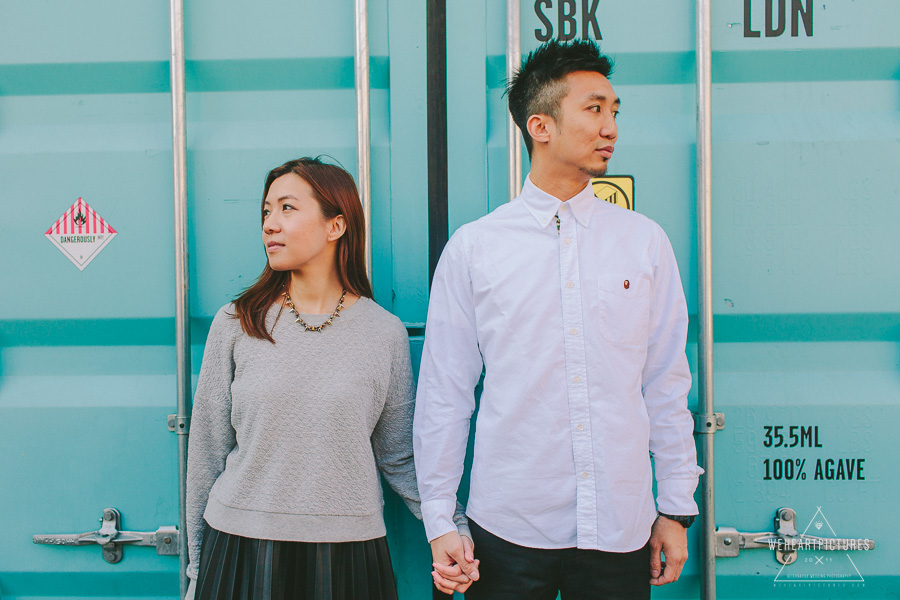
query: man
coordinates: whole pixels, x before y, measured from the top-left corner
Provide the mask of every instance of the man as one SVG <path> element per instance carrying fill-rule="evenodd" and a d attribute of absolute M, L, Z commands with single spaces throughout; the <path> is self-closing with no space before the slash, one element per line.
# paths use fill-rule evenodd
<path fill-rule="evenodd" d="M 692 419 L 685 402 L 692 381 L 684 351 L 688 318 L 681 282 L 670 243 L 660 226 L 645 217 L 594 198 L 589 179 L 605 174 L 617 140 L 616 117 L 620 103 L 609 82 L 611 63 L 593 42 L 577 41 L 567 44 L 551 41 L 530 54 L 508 88 L 509 109 L 525 140 L 533 166 L 519 198 L 458 230 L 445 247 L 433 281 L 418 388 L 414 432 L 415 456 L 425 526 L 435 560 L 434 580 L 442 591 L 469 589 L 466 597 L 500 599 L 605 598 L 649 598 L 651 586 L 677 581 L 687 556 L 686 529 L 698 512 L 693 496 L 701 470 L 696 464 Z M 483 371 L 485 375 L 477 420 L 468 514 L 480 567 L 451 522 L 475 403 L 473 391 Z M 654 470 L 657 484 L 656 502 L 651 489 Z"/>

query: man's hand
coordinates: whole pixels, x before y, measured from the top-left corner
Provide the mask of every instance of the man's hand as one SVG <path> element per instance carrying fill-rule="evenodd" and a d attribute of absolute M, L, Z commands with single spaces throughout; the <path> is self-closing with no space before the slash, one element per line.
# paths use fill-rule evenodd
<path fill-rule="evenodd" d="M 455 591 L 462 593 L 475 581 L 479 578 L 478 569 L 479 561 L 474 558 L 472 541 L 468 537 L 460 536 L 458 532 L 453 531 L 432 540 L 431 544 L 434 570 L 432 573 L 436 587 L 443 593 L 451 594 Z"/>
<path fill-rule="evenodd" d="M 678 580 L 684 564 L 688 558 L 686 530 L 680 523 L 659 515 L 652 527 L 650 540 L 651 552 L 651 559 L 650 563 L 651 573 L 650 584 L 656 586 L 664 585 Z M 661 553 L 665 554 L 665 563 L 662 562 Z"/>

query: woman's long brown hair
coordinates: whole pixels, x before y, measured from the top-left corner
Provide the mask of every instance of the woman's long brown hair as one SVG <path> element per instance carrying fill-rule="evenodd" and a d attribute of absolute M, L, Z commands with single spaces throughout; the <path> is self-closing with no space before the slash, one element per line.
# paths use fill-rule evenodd
<path fill-rule="evenodd" d="M 350 174 L 340 167 L 322 162 L 320 158 L 305 157 L 290 161 L 270 171 L 266 178 L 262 200 L 263 205 L 272 183 L 281 176 L 292 173 L 302 178 L 312 189 L 323 216 L 327 220 L 343 214 L 346 226 L 345 232 L 337 241 L 336 263 L 335 267 L 342 286 L 350 293 L 372 299 L 372 291 L 365 267 L 365 222 L 361 203 L 356 186 Z M 236 315 L 244 332 L 249 336 L 274 342 L 270 332 L 266 328 L 265 318 L 269 309 L 290 284 L 290 271 L 274 271 L 266 261 L 265 267 L 255 283 L 241 293 L 234 301 Z"/>

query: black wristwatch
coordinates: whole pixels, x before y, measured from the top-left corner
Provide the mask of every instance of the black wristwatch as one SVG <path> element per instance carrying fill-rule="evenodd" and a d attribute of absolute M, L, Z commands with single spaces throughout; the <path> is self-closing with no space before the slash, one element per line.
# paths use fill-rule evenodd
<path fill-rule="evenodd" d="M 686 529 L 690 527 L 696 519 L 695 515 L 684 516 L 674 515 L 665 514 L 665 513 L 658 512 L 659 516 L 661 516 L 677 522 L 683 526 Z"/>

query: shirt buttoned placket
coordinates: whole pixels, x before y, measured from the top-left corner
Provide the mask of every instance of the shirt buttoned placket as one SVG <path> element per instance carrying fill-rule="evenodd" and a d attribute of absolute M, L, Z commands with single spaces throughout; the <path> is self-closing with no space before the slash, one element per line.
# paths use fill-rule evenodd
<path fill-rule="evenodd" d="M 576 487 L 576 534 L 578 547 L 595 548 L 598 542 L 596 481 L 593 457 L 582 303 L 582 291 L 578 253 L 577 223 L 570 206 L 564 202 L 558 209 L 558 234 L 562 317 L 568 405 L 575 467 Z"/>

